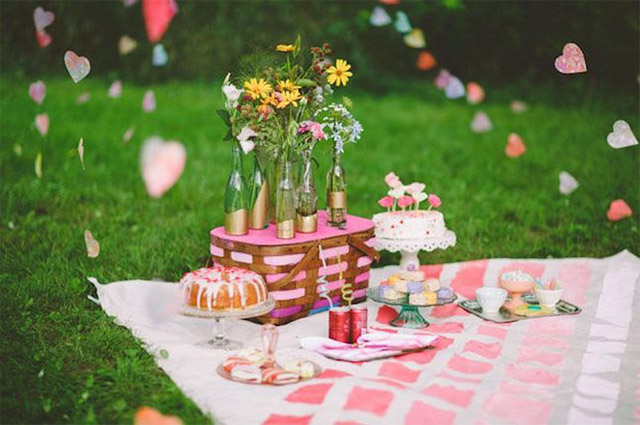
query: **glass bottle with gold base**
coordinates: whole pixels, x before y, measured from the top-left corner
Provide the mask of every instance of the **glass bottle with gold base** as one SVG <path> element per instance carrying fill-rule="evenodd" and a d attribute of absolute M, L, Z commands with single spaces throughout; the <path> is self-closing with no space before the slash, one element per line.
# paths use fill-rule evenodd
<path fill-rule="evenodd" d="M 290 239 L 295 237 L 295 191 L 292 178 L 291 165 L 288 153 L 284 152 L 280 157 L 278 185 L 276 192 L 276 209 L 275 213 L 276 225 L 276 237 L 282 239 Z"/>
<path fill-rule="evenodd" d="M 347 185 L 344 170 L 340 163 L 341 153 L 334 149 L 332 164 L 327 174 L 327 224 L 332 227 L 336 227 L 342 229 L 346 228 L 347 218 Z"/>
<path fill-rule="evenodd" d="M 249 217 L 247 202 L 247 187 L 243 176 L 242 157 L 241 149 L 235 142 L 232 149 L 232 170 L 227 182 L 225 190 L 225 232 L 230 235 L 244 235 L 248 233 Z"/>
<path fill-rule="evenodd" d="M 302 157 L 303 162 L 300 183 L 297 190 L 296 225 L 296 230 L 301 233 L 312 233 L 317 231 L 317 205 L 318 197 L 315 185 L 315 178 L 313 170 L 310 152 L 306 152 Z"/>
<path fill-rule="evenodd" d="M 265 174 L 262 169 L 257 154 L 255 154 L 253 171 L 250 177 L 249 200 L 249 229 L 262 230 L 267 226 L 268 222 L 269 194 L 269 189 Z"/>

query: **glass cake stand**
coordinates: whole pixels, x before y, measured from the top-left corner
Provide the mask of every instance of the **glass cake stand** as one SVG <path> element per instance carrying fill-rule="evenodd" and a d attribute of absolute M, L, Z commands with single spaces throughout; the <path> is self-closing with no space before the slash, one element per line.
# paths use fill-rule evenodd
<path fill-rule="evenodd" d="M 212 311 L 204 310 L 185 305 L 181 306 L 180 314 L 191 317 L 210 319 L 214 319 L 213 338 L 199 343 L 196 345 L 208 347 L 212 349 L 235 350 L 242 347 L 242 342 L 229 339 L 226 334 L 225 327 L 225 319 L 241 319 L 257 317 L 268 313 L 272 311 L 275 305 L 275 299 L 270 295 L 265 302 L 249 309 L 240 310 Z"/>
<path fill-rule="evenodd" d="M 408 296 L 401 300 L 390 300 L 379 296 L 378 287 L 373 287 L 368 289 L 368 298 L 376 302 L 393 306 L 402 306 L 401 310 L 395 318 L 391 320 L 390 325 L 396 327 L 401 327 L 413 329 L 418 329 L 428 327 L 429 323 L 420 313 L 418 309 L 428 307 L 440 306 L 452 303 L 457 300 L 457 296 L 454 292 L 450 299 L 439 301 L 434 304 L 426 304 L 422 305 L 410 304 L 408 301 Z"/>
<path fill-rule="evenodd" d="M 400 268 L 404 270 L 418 270 L 420 265 L 418 255 L 419 251 L 425 251 L 430 252 L 439 249 L 446 249 L 455 245 L 457 240 L 454 232 L 450 230 L 446 230 L 442 236 L 437 238 L 409 239 L 392 239 L 376 237 L 374 249 L 379 250 L 385 250 L 391 252 L 401 252 Z"/>

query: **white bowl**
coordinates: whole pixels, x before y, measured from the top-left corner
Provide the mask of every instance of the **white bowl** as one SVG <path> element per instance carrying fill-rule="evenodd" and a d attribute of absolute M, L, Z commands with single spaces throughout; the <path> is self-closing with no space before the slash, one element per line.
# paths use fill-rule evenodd
<path fill-rule="evenodd" d="M 476 290 L 476 296 L 478 301 L 482 308 L 484 313 L 497 313 L 506 300 L 508 292 L 504 289 L 495 287 L 482 287 Z"/>
<path fill-rule="evenodd" d="M 555 289 L 543 289 L 536 286 L 534 288 L 535 294 L 537 299 L 539 303 L 544 306 L 550 308 L 554 308 L 558 302 L 561 298 L 563 292 L 563 288 L 558 283 Z"/>

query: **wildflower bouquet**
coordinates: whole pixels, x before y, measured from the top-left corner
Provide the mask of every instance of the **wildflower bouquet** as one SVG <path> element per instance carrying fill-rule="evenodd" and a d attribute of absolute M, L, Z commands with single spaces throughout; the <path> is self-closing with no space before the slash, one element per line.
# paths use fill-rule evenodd
<path fill-rule="evenodd" d="M 317 207 L 317 196 L 310 163 L 313 150 L 317 142 L 326 139 L 333 140 L 336 150 L 342 153 L 345 142 L 355 142 L 363 129 L 343 104 L 328 102 L 336 87 L 345 86 L 353 75 L 350 65 L 343 59 L 337 59 L 334 64 L 331 58 L 332 52 L 328 44 L 310 48 L 310 62 L 301 52 L 299 36 L 294 44 L 280 45 L 275 48 L 278 59 L 264 64 L 257 64 L 250 74 L 238 81 L 238 86 L 232 84 L 229 78 L 225 79 L 222 89 L 225 96 L 225 109 L 217 111 L 229 127 L 227 139 L 237 140 L 239 146 L 245 154 L 255 149 L 260 162 L 256 161 L 256 167 L 261 171 L 266 169 L 272 193 L 271 200 L 275 199 L 275 219 L 278 237 L 289 238 L 295 235 L 295 199 L 298 198 L 298 231 L 315 231 L 315 222 L 310 219 L 305 221 L 310 225 L 300 226 L 306 216 L 315 218 Z M 302 157 L 303 164 L 302 187 L 296 191 L 291 180 L 291 163 L 294 157 Z M 248 204 L 253 205 L 253 197 L 257 191 L 253 190 Z"/>

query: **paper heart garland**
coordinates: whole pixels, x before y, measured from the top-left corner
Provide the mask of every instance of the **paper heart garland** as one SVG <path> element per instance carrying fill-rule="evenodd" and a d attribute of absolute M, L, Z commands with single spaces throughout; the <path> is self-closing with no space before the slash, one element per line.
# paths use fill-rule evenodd
<path fill-rule="evenodd" d="M 127 55 L 137 48 L 137 41 L 133 39 L 127 35 L 123 35 L 125 36 L 120 37 L 118 44 L 119 52 L 122 56 Z"/>
<path fill-rule="evenodd" d="M 574 191 L 579 187 L 579 183 L 572 175 L 565 171 L 561 171 L 559 174 L 559 191 L 564 195 L 568 195 Z"/>
<path fill-rule="evenodd" d="M 452 76 L 446 69 L 441 69 L 437 77 L 435 78 L 434 83 L 438 89 L 444 89 L 447 85 Z"/>
<path fill-rule="evenodd" d="M 168 61 L 168 56 L 162 44 L 158 44 L 153 47 L 152 63 L 153 65 L 158 67 L 166 65 Z"/>
<path fill-rule="evenodd" d="M 607 212 L 607 216 L 608 220 L 613 221 L 618 221 L 623 219 L 632 215 L 632 211 L 628 204 L 622 199 L 619 199 L 612 201 Z"/>
<path fill-rule="evenodd" d="M 97 240 L 93 236 L 89 230 L 84 230 L 84 236 L 85 244 L 87 252 L 87 256 L 90 258 L 98 258 L 100 251 L 100 246 Z"/>
<path fill-rule="evenodd" d="M 36 157 L 34 164 L 34 171 L 37 177 L 40 178 L 42 177 L 42 154 L 43 153 L 39 152 Z"/>
<path fill-rule="evenodd" d="M 90 100 L 91 96 L 89 92 L 83 92 L 77 97 L 76 102 L 81 105 L 86 103 Z"/>
<path fill-rule="evenodd" d="M 510 105 L 511 110 L 515 113 L 521 113 L 527 111 L 527 104 L 519 100 L 513 100 Z"/>
<path fill-rule="evenodd" d="M 184 147 L 180 142 L 174 141 L 165 142 L 160 137 L 152 137 L 144 141 L 141 152 L 141 161 L 142 175 L 148 194 L 152 197 L 159 198 L 177 182 L 183 172 L 186 160 L 186 152 Z"/>
<path fill-rule="evenodd" d="M 465 89 L 463 84 L 456 76 L 451 76 L 449 79 L 445 88 L 445 94 L 447 98 L 452 99 L 457 99 L 463 97 L 465 94 Z"/>
<path fill-rule="evenodd" d="M 77 148 L 78 154 L 83 170 L 85 170 L 84 159 L 84 145 L 83 138 L 80 138 Z"/>
<path fill-rule="evenodd" d="M 609 133 L 607 137 L 607 142 L 612 148 L 617 149 L 625 148 L 634 145 L 638 145 L 638 141 L 631 129 L 629 124 L 623 120 L 619 120 L 614 123 L 613 128 L 613 132 Z"/>
<path fill-rule="evenodd" d="M 472 131 L 476 133 L 483 133 L 492 130 L 492 124 L 488 116 L 485 112 L 479 111 L 473 117 L 470 127 Z"/>
<path fill-rule="evenodd" d="M 47 113 L 44 113 L 36 115 L 35 120 L 35 125 L 38 131 L 43 137 L 47 135 L 49 127 L 49 123 L 50 123 L 48 114 Z"/>
<path fill-rule="evenodd" d="M 40 80 L 31 84 L 30 84 L 28 92 L 30 96 L 38 105 L 42 105 L 43 102 L 46 95 L 46 84 Z"/>
<path fill-rule="evenodd" d="M 506 155 L 511 158 L 515 158 L 523 155 L 526 151 L 526 147 L 522 139 L 518 134 L 514 133 L 510 133 L 508 137 L 508 141 L 505 150 Z"/>
<path fill-rule="evenodd" d="M 148 90 L 145 94 L 143 98 L 142 107 L 143 111 L 149 113 L 155 111 L 156 107 L 156 100 L 154 92 L 152 90 Z"/>
<path fill-rule="evenodd" d="M 131 128 L 127 129 L 123 135 L 122 141 L 125 143 L 128 143 L 132 137 L 134 133 L 135 129 L 135 127 L 129 127 Z"/>
<path fill-rule="evenodd" d="M 555 68 L 561 73 L 566 74 L 583 73 L 587 71 L 586 61 L 583 53 L 579 47 L 574 43 L 567 43 L 564 47 L 561 55 L 555 59 Z"/>
<path fill-rule="evenodd" d="M 410 47 L 415 48 L 424 48 L 426 44 L 424 34 L 422 30 L 418 28 L 414 28 L 409 34 L 405 35 L 403 39 L 405 44 Z"/>
<path fill-rule="evenodd" d="M 44 30 L 40 31 L 36 30 L 35 33 L 37 43 L 39 47 L 44 48 L 48 46 L 51 42 L 52 41 L 52 37 L 47 33 Z"/>
<path fill-rule="evenodd" d="M 424 71 L 428 71 L 434 68 L 437 64 L 435 57 L 428 51 L 425 50 L 420 52 L 417 58 L 416 62 L 416 66 L 419 70 Z"/>
<path fill-rule="evenodd" d="M 485 94 L 484 89 L 478 84 L 474 82 L 467 83 L 467 99 L 468 103 L 472 104 L 476 104 L 480 103 L 484 100 Z"/>
<path fill-rule="evenodd" d="M 43 31 L 45 28 L 53 23 L 55 19 L 54 13 L 49 11 L 45 11 L 42 7 L 37 7 L 34 11 L 33 17 L 36 30 L 39 31 Z"/>
<path fill-rule="evenodd" d="M 74 52 L 69 50 L 65 53 L 64 58 L 64 62 L 68 72 L 74 82 L 77 83 L 86 77 L 90 73 L 91 68 L 89 60 L 85 57 L 79 56 Z"/>
<path fill-rule="evenodd" d="M 118 98 L 121 96 L 122 92 L 122 82 L 119 80 L 115 80 L 111 85 L 109 88 L 108 92 L 108 96 L 111 98 Z"/>
<path fill-rule="evenodd" d="M 371 14 L 369 21 L 371 25 L 376 27 L 385 26 L 391 23 L 393 19 L 389 15 L 385 10 L 385 9 L 379 6 L 375 6 Z"/>
<path fill-rule="evenodd" d="M 412 28 L 407 15 L 403 12 L 402 11 L 398 11 L 397 13 L 396 11 L 396 19 L 394 23 L 395 30 L 401 33 L 408 33 L 410 32 Z"/>
<path fill-rule="evenodd" d="M 168 28 L 174 16 L 177 12 L 177 6 L 174 0 L 143 0 L 142 5 L 145 24 L 148 40 L 152 43 L 156 43 L 160 41 Z"/>

